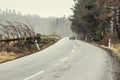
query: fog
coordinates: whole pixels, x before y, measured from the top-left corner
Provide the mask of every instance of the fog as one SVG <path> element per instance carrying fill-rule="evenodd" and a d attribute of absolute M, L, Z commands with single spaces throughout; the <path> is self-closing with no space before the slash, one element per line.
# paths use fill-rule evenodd
<path fill-rule="evenodd" d="M 72 32 L 70 28 L 71 24 L 71 23 L 68 18 L 64 16 L 65 17 L 57 18 L 55 17 L 43 18 L 37 15 L 21 15 L 21 14 L 19 11 L 17 14 L 15 10 L 11 10 L 5 9 L 7 10 L 0 10 L 0 19 L 3 20 L 8 20 L 12 22 L 16 21 L 19 22 L 26 24 L 33 27 L 33 31 L 34 29 L 35 33 L 38 33 L 46 35 L 53 35 L 51 34 L 62 36 L 60 37 L 70 36 L 68 35 L 72 34 Z"/>

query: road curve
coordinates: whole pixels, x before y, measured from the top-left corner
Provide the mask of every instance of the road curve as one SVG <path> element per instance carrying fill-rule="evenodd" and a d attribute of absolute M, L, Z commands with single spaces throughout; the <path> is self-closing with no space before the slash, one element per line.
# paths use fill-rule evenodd
<path fill-rule="evenodd" d="M 106 51 L 103 50 L 95 46 L 85 42 L 76 40 L 69 40 L 67 37 L 62 39 L 55 44 L 41 51 L 31 55 L 18 59 L 4 63 L 0 64 L 0 80 L 113 80 L 113 76 L 111 71 L 112 71 L 111 59 L 110 58 Z"/>

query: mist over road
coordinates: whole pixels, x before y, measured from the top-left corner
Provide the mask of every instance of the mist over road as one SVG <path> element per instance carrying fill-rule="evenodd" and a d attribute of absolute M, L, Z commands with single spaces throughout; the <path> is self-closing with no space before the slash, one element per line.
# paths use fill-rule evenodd
<path fill-rule="evenodd" d="M 113 65 L 112 67 L 113 62 L 110 55 L 104 50 L 88 43 L 82 41 L 76 40 L 70 40 L 67 37 L 62 39 L 55 44 L 41 51 L 31 55 L 15 60 L 0 64 L 0 80 L 115 80 L 113 72 Z"/>

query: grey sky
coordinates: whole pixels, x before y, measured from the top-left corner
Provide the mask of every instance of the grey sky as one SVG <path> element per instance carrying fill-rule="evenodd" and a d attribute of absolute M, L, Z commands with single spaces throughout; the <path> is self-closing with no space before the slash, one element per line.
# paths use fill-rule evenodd
<path fill-rule="evenodd" d="M 73 0 L 0 0 L 0 8 L 2 9 L 6 9 L 6 8 L 10 9 L 14 9 L 21 12 L 23 14 L 37 14 L 41 16 L 41 17 L 45 17 L 52 16 L 61 17 L 65 15 L 68 16 L 73 13 L 72 12 L 70 9 L 72 6 L 73 4 L 74 6 Z"/>

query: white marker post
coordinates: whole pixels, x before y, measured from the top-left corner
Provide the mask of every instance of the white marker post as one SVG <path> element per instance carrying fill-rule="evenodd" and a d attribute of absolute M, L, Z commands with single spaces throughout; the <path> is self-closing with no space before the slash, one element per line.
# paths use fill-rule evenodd
<path fill-rule="evenodd" d="M 110 49 L 111 45 L 111 39 L 109 39 L 108 42 L 108 46 Z"/>
<path fill-rule="evenodd" d="M 88 39 L 89 38 L 85 37 L 85 41 L 88 41 Z"/>
<path fill-rule="evenodd" d="M 40 48 L 37 42 L 37 40 L 35 40 L 36 45 L 38 49 L 39 51 L 40 49 Z"/>

